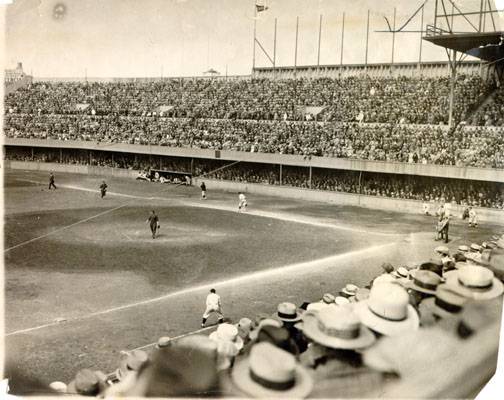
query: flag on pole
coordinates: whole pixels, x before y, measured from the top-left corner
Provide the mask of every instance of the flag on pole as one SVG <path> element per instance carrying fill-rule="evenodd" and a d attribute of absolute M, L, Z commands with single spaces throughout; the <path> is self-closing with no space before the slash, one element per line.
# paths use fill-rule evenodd
<path fill-rule="evenodd" d="M 265 11 L 269 9 L 270 8 L 264 5 L 260 5 L 256 4 L 256 10 L 258 13 L 261 12 Z"/>

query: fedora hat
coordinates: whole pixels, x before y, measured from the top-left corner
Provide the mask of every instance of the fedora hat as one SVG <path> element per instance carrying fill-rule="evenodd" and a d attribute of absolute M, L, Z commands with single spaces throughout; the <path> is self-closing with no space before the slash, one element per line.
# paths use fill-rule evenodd
<path fill-rule="evenodd" d="M 503 283 L 495 277 L 494 272 L 485 267 L 469 265 L 456 270 L 447 272 L 446 274 L 446 282 L 451 288 L 467 298 L 477 300 L 487 300 L 495 298 L 503 294 L 504 288 Z"/>
<path fill-rule="evenodd" d="M 350 297 L 351 296 L 355 296 L 356 293 L 359 288 L 356 285 L 352 284 L 347 284 L 341 291 L 340 293 L 343 295 Z"/>
<path fill-rule="evenodd" d="M 437 289 L 435 297 L 430 297 L 423 300 L 420 304 L 431 310 L 436 315 L 442 318 L 450 317 L 461 312 L 465 303 L 469 300 L 468 299 L 455 291 L 451 290 L 449 286 L 445 284 L 440 284 Z"/>
<path fill-rule="evenodd" d="M 212 332 L 208 337 L 218 343 L 218 353 L 224 353 L 229 356 L 236 356 L 243 347 L 244 343 L 242 338 L 238 334 L 238 328 L 231 324 L 227 323 L 221 323 L 218 327 L 216 331 Z M 228 346 L 229 343 L 233 346 Z"/>
<path fill-rule="evenodd" d="M 435 248 L 435 252 L 439 253 L 440 254 L 447 255 L 449 254 L 449 250 L 447 246 L 439 246 Z"/>
<path fill-rule="evenodd" d="M 461 245 L 459 246 L 458 247 L 458 251 L 462 252 L 466 252 L 470 251 L 470 250 L 469 246 L 465 245 Z"/>
<path fill-rule="evenodd" d="M 373 333 L 361 323 L 360 319 L 352 310 L 352 306 L 344 306 L 340 307 L 330 306 L 317 313 L 307 312 L 303 317 L 303 333 L 309 338 L 315 342 L 324 346 L 337 349 L 356 349 L 368 347 L 375 341 L 375 337 Z"/>
<path fill-rule="evenodd" d="M 409 296 L 405 289 L 399 285 L 390 283 L 384 283 L 372 287 L 368 299 L 354 304 L 354 310 L 360 318 L 362 323 L 373 330 L 383 335 L 394 336 L 410 331 L 417 330 L 419 326 L 419 316 L 413 307 L 409 303 Z"/>
<path fill-rule="evenodd" d="M 297 308 L 295 304 L 287 302 L 283 302 L 278 305 L 277 310 L 275 317 L 285 322 L 296 322 L 301 320 L 302 315 L 302 311 Z"/>
<path fill-rule="evenodd" d="M 298 363 L 293 355 L 266 342 L 262 342 L 252 346 L 249 357 L 238 362 L 234 367 L 232 373 L 232 379 L 235 385 L 242 391 L 248 395 L 257 398 L 304 398 L 308 396 L 313 388 L 313 381 L 309 373 Z"/>
<path fill-rule="evenodd" d="M 442 278 L 437 274 L 431 271 L 427 270 L 416 270 L 411 273 L 412 280 L 408 281 L 405 286 L 409 289 L 411 289 L 422 293 L 434 295 L 436 292 L 436 288 L 442 283 Z"/>

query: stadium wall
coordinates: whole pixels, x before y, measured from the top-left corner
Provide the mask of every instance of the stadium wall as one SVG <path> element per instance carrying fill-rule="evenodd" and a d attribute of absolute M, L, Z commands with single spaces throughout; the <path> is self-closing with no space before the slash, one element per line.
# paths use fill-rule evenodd
<path fill-rule="evenodd" d="M 298 199 L 343 205 L 355 206 L 374 209 L 418 214 L 422 212 L 422 202 L 415 200 L 406 200 L 364 195 L 297 188 L 285 186 L 278 186 L 209 179 L 193 178 L 193 185 L 197 186 L 204 180 L 210 191 L 214 189 L 236 193 L 240 191 L 246 193 Z M 17 161 L 5 160 L 4 164 L 5 168 L 34 171 L 44 171 L 61 172 L 136 179 L 139 171 L 107 167 L 38 162 Z M 484 208 L 477 208 L 478 220 L 495 223 L 504 222 L 504 211 Z M 462 207 L 458 205 L 452 205 L 452 214 L 456 217 L 462 216 Z M 433 202 L 431 212 L 435 212 L 436 206 Z"/>
<path fill-rule="evenodd" d="M 4 145 L 13 146 L 52 148 L 62 148 L 120 152 L 191 158 L 216 159 L 235 161 L 292 166 L 334 169 L 408 175 L 414 175 L 472 180 L 504 183 L 504 170 L 485 168 L 446 166 L 430 164 L 413 164 L 398 162 L 372 161 L 329 157 L 313 157 L 307 158 L 303 156 L 271 153 L 255 153 L 236 151 L 202 149 L 194 148 L 182 148 L 152 145 L 139 145 L 120 143 L 104 143 L 77 141 L 64 141 L 40 139 L 23 139 L 5 138 Z"/>

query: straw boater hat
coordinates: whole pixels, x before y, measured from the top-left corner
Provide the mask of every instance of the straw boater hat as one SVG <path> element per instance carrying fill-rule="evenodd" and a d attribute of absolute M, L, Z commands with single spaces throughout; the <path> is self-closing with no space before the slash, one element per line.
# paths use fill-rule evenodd
<path fill-rule="evenodd" d="M 469 252 L 470 250 L 469 246 L 465 245 L 462 245 L 458 246 L 458 251 L 463 252 Z"/>
<path fill-rule="evenodd" d="M 449 254 L 449 250 L 447 246 L 439 246 L 435 248 L 435 252 L 436 252 L 443 255 L 447 255 Z"/>
<path fill-rule="evenodd" d="M 453 290 L 467 298 L 477 300 L 487 300 L 495 298 L 501 295 L 504 291 L 504 284 L 496 278 L 491 270 L 485 267 L 469 265 L 453 271 L 448 272 L 445 274 L 447 283 Z"/>
<path fill-rule="evenodd" d="M 165 336 L 159 338 L 157 343 L 156 346 L 157 348 L 161 348 L 169 346 L 172 344 L 172 339 L 169 337 Z"/>
<path fill-rule="evenodd" d="M 320 301 L 308 304 L 306 310 L 313 311 L 321 310 L 322 309 L 330 305 L 330 304 L 334 304 L 335 300 L 335 296 L 329 293 L 326 293 L 326 295 L 325 293 Z"/>
<path fill-rule="evenodd" d="M 227 323 L 223 323 L 218 326 L 216 331 L 212 332 L 208 337 L 218 343 L 218 353 L 226 353 L 227 356 L 236 356 L 243 347 L 244 343 L 242 338 L 238 334 L 238 328 L 231 324 Z"/>
<path fill-rule="evenodd" d="M 462 311 L 464 304 L 469 300 L 455 291 L 451 290 L 449 286 L 445 284 L 440 284 L 437 289 L 435 297 L 430 297 L 422 301 L 421 305 L 431 310 L 433 314 L 443 318 L 454 316 Z"/>
<path fill-rule="evenodd" d="M 470 250 L 476 252 L 482 251 L 481 250 L 481 246 L 475 243 L 472 243 L 470 246 Z"/>
<path fill-rule="evenodd" d="M 262 342 L 255 345 L 251 348 L 250 356 L 246 359 L 239 361 L 234 367 L 232 373 L 232 379 L 238 388 L 251 397 L 260 398 L 304 398 L 308 396 L 313 388 L 313 380 L 307 371 L 298 363 L 293 355 L 266 342 Z"/>
<path fill-rule="evenodd" d="M 431 271 L 425 270 L 418 270 L 411 272 L 412 280 L 407 283 L 406 287 L 421 293 L 434 295 L 436 293 L 436 289 L 442 282 L 442 278 L 437 274 Z"/>
<path fill-rule="evenodd" d="M 298 309 L 295 304 L 287 302 L 283 302 L 278 305 L 277 310 L 275 317 L 285 322 L 296 322 L 301 320 L 302 314 L 302 310 Z"/>
<path fill-rule="evenodd" d="M 317 313 L 308 312 L 303 315 L 303 333 L 313 341 L 326 347 L 338 349 L 356 349 L 368 347 L 375 341 L 375 337 L 369 329 L 362 325 L 357 315 L 353 313 L 351 306 L 335 307 L 337 306 L 330 306 L 325 309 Z"/>
<path fill-rule="evenodd" d="M 341 294 L 346 297 L 356 296 L 355 295 L 359 287 L 353 284 L 348 284 L 341 290 Z"/>
<path fill-rule="evenodd" d="M 58 381 L 54 381 L 49 384 L 49 388 L 58 393 L 66 393 L 67 391 L 67 386 L 64 382 Z"/>
<path fill-rule="evenodd" d="M 409 296 L 405 289 L 399 285 L 390 283 L 383 283 L 372 287 L 370 294 L 368 299 L 355 304 L 354 309 L 360 318 L 362 323 L 373 330 L 384 335 L 392 336 L 401 334 L 410 331 L 418 330 L 419 324 L 419 316 L 413 307 L 409 303 Z"/>
<path fill-rule="evenodd" d="M 356 293 L 355 298 L 356 302 L 362 301 L 368 299 L 369 297 L 370 290 L 366 288 L 359 288 L 357 292 Z"/>
<path fill-rule="evenodd" d="M 388 273 L 385 273 L 380 275 L 373 280 L 372 286 L 379 284 L 396 282 L 394 281 L 396 280 L 393 275 Z"/>
<path fill-rule="evenodd" d="M 331 304 L 334 303 L 335 299 L 335 296 L 330 293 L 325 293 L 322 298 L 322 302 L 327 304 Z"/>
<path fill-rule="evenodd" d="M 407 279 L 409 278 L 410 272 L 404 267 L 400 267 L 391 274 L 398 278 L 403 278 Z"/>
<path fill-rule="evenodd" d="M 348 298 L 341 296 L 337 296 L 335 299 L 335 304 L 338 306 L 342 306 L 350 304 L 350 300 Z"/>

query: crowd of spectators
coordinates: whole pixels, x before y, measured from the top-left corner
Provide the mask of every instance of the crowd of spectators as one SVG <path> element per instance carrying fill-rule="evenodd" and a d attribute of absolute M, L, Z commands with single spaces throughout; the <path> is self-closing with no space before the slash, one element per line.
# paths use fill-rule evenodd
<path fill-rule="evenodd" d="M 401 199 L 407 199 L 437 203 L 443 200 L 455 204 L 500 209 L 504 209 L 504 184 L 495 182 L 474 181 L 422 176 L 414 176 L 316 168 L 312 169 L 311 182 L 308 167 L 283 166 L 281 178 L 279 166 L 244 162 L 233 164 L 221 160 L 195 159 L 191 167 L 190 159 L 179 157 L 171 157 L 100 151 L 92 151 L 90 156 L 85 150 L 65 149 L 61 151 L 52 149 L 34 149 L 33 158 L 30 150 L 21 148 L 7 147 L 6 158 L 14 160 L 52 162 L 91 165 L 146 171 L 150 169 L 175 171 L 215 179 L 264 184 L 289 186 L 308 189 L 340 192 Z"/>
<path fill-rule="evenodd" d="M 390 395 L 402 384 L 401 398 L 413 391 L 422 397 L 430 397 L 425 388 L 450 396 L 455 388 L 461 388 L 460 397 L 468 396 L 485 382 L 495 364 L 483 370 L 490 358 L 496 362 L 504 286 L 504 235 L 490 237 L 483 243 L 462 244 L 457 247 L 438 246 L 429 260 L 420 263 L 408 262 L 402 265 L 382 264 L 381 271 L 371 282 L 358 285 L 349 282 L 342 287 L 327 286 L 327 292 L 313 293 L 311 298 L 298 299 L 298 306 L 290 300 L 278 304 L 274 313 L 262 313 L 233 321 L 222 319 L 209 335 L 201 333 L 178 338 L 162 337 L 152 346 L 124 353 L 115 370 L 108 373 L 88 368 L 77 371 L 71 382 L 54 381 L 48 387 L 20 388 L 20 393 L 70 394 L 103 398 L 130 397 L 333 398 L 370 398 L 383 396 L 385 389 Z M 469 376 L 470 385 L 462 383 Z M 7 377 L 12 372 L 7 365 Z"/>
<path fill-rule="evenodd" d="M 500 86 L 494 94 L 492 99 L 474 114 L 471 119 L 471 124 L 481 126 L 504 126 L 504 111 L 502 105 L 504 102 L 504 87 Z"/>
<path fill-rule="evenodd" d="M 163 146 L 287 154 L 415 163 L 498 168 L 504 168 L 504 135 L 500 129 L 480 127 L 476 128 L 460 125 L 451 130 L 437 126 L 422 126 L 402 124 L 372 124 L 321 122 L 230 120 L 178 119 L 165 117 L 101 116 L 8 114 L 5 119 L 4 133 L 9 137 L 107 142 L 118 142 L 143 145 L 150 144 Z"/>
<path fill-rule="evenodd" d="M 215 119 L 295 120 L 304 118 L 303 107 L 326 107 L 320 118 L 327 121 L 353 121 L 357 118 L 364 122 L 432 124 L 447 123 L 450 83 L 449 78 L 402 77 L 394 78 L 349 77 L 338 79 L 329 78 L 269 79 L 165 79 L 149 82 L 38 82 L 8 95 L 5 100 L 6 113 L 23 114 L 80 114 L 95 115 L 156 116 L 163 112 L 164 116 Z M 457 120 L 464 119 L 471 108 L 478 104 L 492 86 L 476 75 L 460 75 L 456 83 L 456 101 L 454 115 Z"/>

